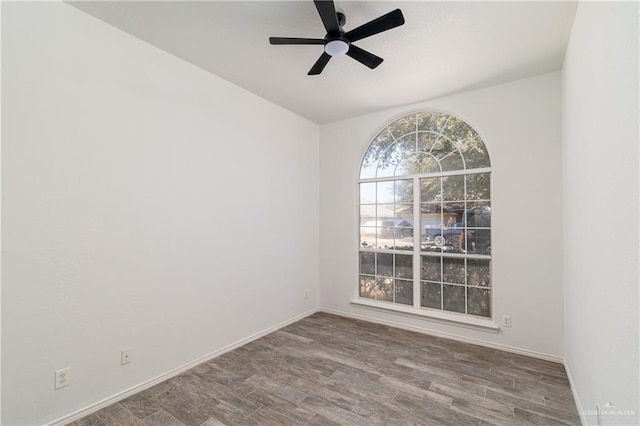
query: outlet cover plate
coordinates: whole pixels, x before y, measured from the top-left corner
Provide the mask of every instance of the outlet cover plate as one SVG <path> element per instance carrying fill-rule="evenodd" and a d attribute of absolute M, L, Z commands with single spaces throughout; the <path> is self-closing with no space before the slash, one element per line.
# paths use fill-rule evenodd
<path fill-rule="evenodd" d="M 504 315 L 503 317 L 502 326 L 505 327 L 511 327 L 511 316 L 507 315 Z"/>
<path fill-rule="evenodd" d="M 131 363 L 131 355 L 132 350 L 129 348 L 125 349 L 124 348 L 121 352 L 121 365 L 125 365 Z"/>
<path fill-rule="evenodd" d="M 54 389 L 57 390 L 70 385 L 70 367 L 69 367 L 55 371 L 55 378 Z"/>

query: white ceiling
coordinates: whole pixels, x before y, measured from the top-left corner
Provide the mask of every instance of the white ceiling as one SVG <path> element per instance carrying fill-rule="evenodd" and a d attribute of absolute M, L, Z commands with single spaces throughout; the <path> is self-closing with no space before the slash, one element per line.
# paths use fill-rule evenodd
<path fill-rule="evenodd" d="M 406 23 L 401 27 L 358 41 L 356 45 L 385 59 L 374 71 L 346 56 L 332 59 L 320 76 L 307 76 L 308 71 L 323 51 L 321 46 L 273 46 L 268 43 L 268 36 L 323 38 L 325 31 L 312 0 L 300 1 L 101 1 L 69 2 L 74 6 L 151 44 L 317 123 L 325 123 L 410 103 L 557 70 L 561 68 L 576 7 L 576 2 L 551 2 L 363 1 L 335 1 L 336 9 L 346 14 L 346 32 L 396 8 L 402 9 Z"/>

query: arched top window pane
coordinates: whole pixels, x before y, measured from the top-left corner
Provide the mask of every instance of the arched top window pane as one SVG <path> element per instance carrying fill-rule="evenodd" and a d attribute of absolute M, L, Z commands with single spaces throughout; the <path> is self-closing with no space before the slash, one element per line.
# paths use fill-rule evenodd
<path fill-rule="evenodd" d="M 491 166 L 487 150 L 480 136 L 470 125 L 460 118 L 451 114 L 436 112 L 419 112 L 402 117 L 388 125 L 375 137 L 363 159 L 360 175 L 361 179 L 435 173 L 450 171 L 486 168 Z"/>

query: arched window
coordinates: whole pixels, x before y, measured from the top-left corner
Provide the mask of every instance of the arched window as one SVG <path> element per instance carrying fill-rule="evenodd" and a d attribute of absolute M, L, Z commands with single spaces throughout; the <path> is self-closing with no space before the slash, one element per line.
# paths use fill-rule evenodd
<path fill-rule="evenodd" d="M 402 117 L 385 127 L 373 140 L 363 158 L 359 181 L 360 207 L 359 284 L 358 294 L 361 299 L 380 301 L 382 306 L 389 303 L 412 307 L 423 312 L 437 310 L 488 318 L 492 316 L 491 299 L 491 164 L 484 142 L 474 128 L 456 115 L 439 112 L 419 112 Z"/>

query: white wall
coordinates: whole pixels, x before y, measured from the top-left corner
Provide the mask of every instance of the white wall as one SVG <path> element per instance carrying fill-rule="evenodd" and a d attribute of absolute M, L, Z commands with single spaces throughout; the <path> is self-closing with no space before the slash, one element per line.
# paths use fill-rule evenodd
<path fill-rule="evenodd" d="M 638 3 L 581 2 L 578 8 L 562 73 L 563 91 L 563 173 L 565 325 L 565 351 L 567 361 L 582 407 L 587 413 L 611 401 L 616 407 L 609 411 L 635 411 L 635 416 L 602 415 L 602 425 L 625 424 L 640 424 L 638 313 L 639 255 L 638 244 L 639 146 L 638 66 L 639 60 Z M 596 424 L 596 415 L 586 415 L 589 424 Z"/>
<path fill-rule="evenodd" d="M 563 356 L 563 325 L 561 243 L 561 171 L 560 76 L 558 72 L 536 77 L 325 125 L 321 126 L 320 147 L 320 220 L 321 224 L 320 267 L 321 307 L 367 318 L 393 322 L 422 329 L 558 357 Z M 357 217 L 357 178 L 362 155 L 379 129 L 402 114 L 430 108 L 445 110 L 459 115 L 474 125 L 483 135 L 491 157 L 493 170 L 492 204 L 493 222 L 493 254 L 494 316 L 499 319 L 505 314 L 512 315 L 513 326 L 496 334 L 421 319 L 402 317 L 351 305 L 357 279 L 358 222 Z"/>
<path fill-rule="evenodd" d="M 2 424 L 38 424 L 54 420 L 317 307 L 318 269 L 318 240 L 318 126 L 134 38 L 64 3 L 2 3 L 2 125 L 2 327 Z M 71 366 L 71 386 L 54 392 L 54 370 Z M 120 366 L 120 349 L 128 347 L 133 349 L 133 364 Z"/>

